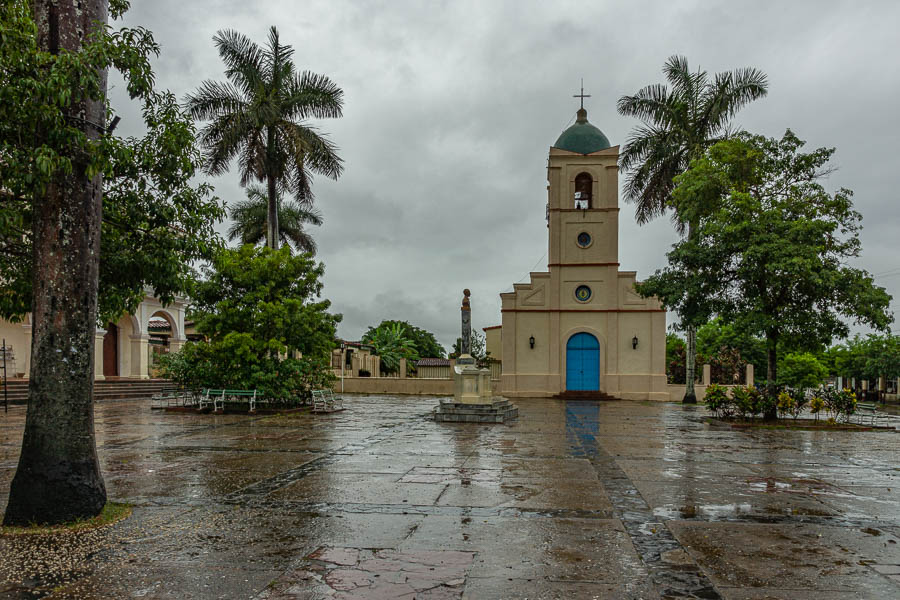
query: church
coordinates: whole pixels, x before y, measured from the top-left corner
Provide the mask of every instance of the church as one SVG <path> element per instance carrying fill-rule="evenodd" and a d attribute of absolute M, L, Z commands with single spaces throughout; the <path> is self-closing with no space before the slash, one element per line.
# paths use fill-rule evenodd
<path fill-rule="evenodd" d="M 656 298 L 641 298 L 634 289 L 636 272 L 619 270 L 618 243 L 618 146 L 612 146 L 602 131 L 589 122 L 583 104 L 573 125 L 563 131 L 549 151 L 547 217 L 549 244 L 547 272 L 531 272 L 529 283 L 515 284 L 512 292 L 501 294 L 502 325 L 485 329 L 488 349 L 503 362 L 499 394 L 508 397 L 550 397 L 558 395 L 603 396 L 640 400 L 669 400 L 665 371 L 666 313 Z"/>

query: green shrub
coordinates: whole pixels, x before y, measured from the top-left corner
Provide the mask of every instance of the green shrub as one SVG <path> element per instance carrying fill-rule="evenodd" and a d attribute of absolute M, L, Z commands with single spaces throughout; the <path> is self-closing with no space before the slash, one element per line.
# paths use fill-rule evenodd
<path fill-rule="evenodd" d="M 787 391 L 783 391 L 777 395 L 777 411 L 783 419 L 790 415 L 795 421 L 802 410 L 803 404 L 804 404 L 802 396 L 795 398 L 790 395 Z"/>
<path fill-rule="evenodd" d="M 825 409 L 829 414 L 830 420 L 837 421 L 848 421 L 850 417 L 856 410 L 857 398 L 855 393 L 848 389 L 839 390 L 835 389 L 825 389 L 822 394 Z"/>
<path fill-rule="evenodd" d="M 205 388 L 257 389 L 272 401 L 292 404 L 309 397 L 310 390 L 329 387 L 334 380 L 330 365 L 330 352 L 334 345 L 335 331 L 340 315 L 329 314 L 330 302 L 321 298 L 323 267 L 306 254 L 292 255 L 288 247 L 277 250 L 246 245 L 238 249 L 221 250 L 205 273 L 205 278 L 194 286 L 192 295 L 198 331 L 209 341 L 187 343 L 178 353 L 170 354 L 160 364 L 162 375 L 194 390 Z"/>
<path fill-rule="evenodd" d="M 707 409 L 713 412 L 717 418 L 729 418 L 733 413 L 731 400 L 728 396 L 726 388 L 717 384 L 712 384 L 706 390 L 704 401 Z"/>
<path fill-rule="evenodd" d="M 813 396 L 810 402 L 810 409 L 811 413 L 815 415 L 816 421 L 817 422 L 819 417 L 819 413 L 824 409 L 825 403 L 822 397 L 818 396 Z"/>
<path fill-rule="evenodd" d="M 752 385 L 746 386 L 738 386 L 732 389 L 732 396 L 736 413 L 742 419 L 754 418 L 761 410 L 759 401 L 761 396 L 758 390 Z"/>
<path fill-rule="evenodd" d="M 203 388 L 232 389 L 256 389 L 270 401 L 292 405 L 309 398 L 313 389 L 330 388 L 335 379 L 326 360 L 306 357 L 282 359 L 276 356 L 255 356 L 246 341 L 246 333 L 227 336 L 222 342 L 188 342 L 179 352 L 166 355 L 161 362 L 161 374 L 189 390 L 198 391 Z"/>

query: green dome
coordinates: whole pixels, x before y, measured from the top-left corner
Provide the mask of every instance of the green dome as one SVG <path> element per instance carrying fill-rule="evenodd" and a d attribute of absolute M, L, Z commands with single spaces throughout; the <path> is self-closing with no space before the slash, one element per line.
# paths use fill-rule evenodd
<path fill-rule="evenodd" d="M 581 154 L 588 154 L 612 147 L 609 140 L 598 128 L 590 124 L 587 120 L 587 111 L 582 108 L 578 110 L 576 122 L 560 134 L 553 147 Z"/>

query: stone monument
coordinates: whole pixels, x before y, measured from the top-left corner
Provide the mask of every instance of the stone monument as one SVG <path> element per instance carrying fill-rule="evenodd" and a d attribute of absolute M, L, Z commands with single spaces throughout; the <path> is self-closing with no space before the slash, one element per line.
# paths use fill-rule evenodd
<path fill-rule="evenodd" d="M 435 420 L 441 422 L 501 423 L 518 416 L 518 408 L 505 399 L 492 397 L 491 380 L 491 370 L 478 367 L 476 359 L 471 356 L 471 322 L 470 291 L 465 288 L 461 309 L 461 334 L 460 353 L 452 374 L 454 381 L 454 401 L 441 401 L 434 411 Z"/>

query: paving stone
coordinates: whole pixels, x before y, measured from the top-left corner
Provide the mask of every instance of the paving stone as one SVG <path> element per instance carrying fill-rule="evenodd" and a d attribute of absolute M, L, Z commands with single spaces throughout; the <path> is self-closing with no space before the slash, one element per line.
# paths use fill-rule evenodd
<path fill-rule="evenodd" d="M 0 537 L 0 597 L 109 598 L 257 598 L 261 600 L 339 598 L 661 598 L 666 597 L 835 599 L 900 597 L 900 436 L 888 433 L 820 432 L 715 429 L 703 422 L 704 408 L 639 402 L 570 402 L 542 399 L 516 400 L 519 418 L 500 425 L 437 423 L 430 418 L 437 398 L 346 396 L 346 411 L 327 415 L 209 415 L 151 412 L 142 401 L 103 402 L 96 405 L 98 452 L 111 498 L 135 504 L 133 517 L 111 527 L 74 537 Z M 0 425 L 0 509 L 4 508 L 21 441 L 25 407 L 13 407 Z"/>

